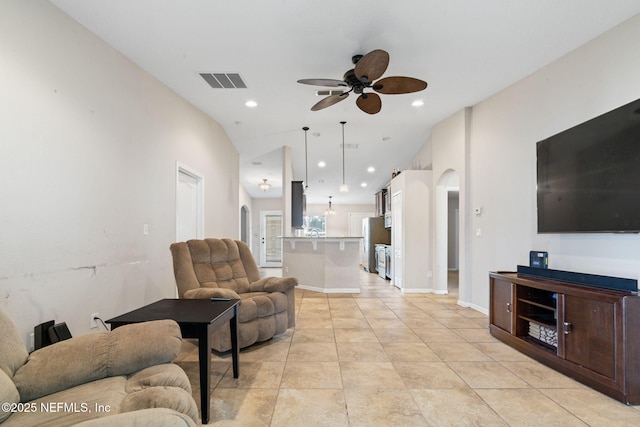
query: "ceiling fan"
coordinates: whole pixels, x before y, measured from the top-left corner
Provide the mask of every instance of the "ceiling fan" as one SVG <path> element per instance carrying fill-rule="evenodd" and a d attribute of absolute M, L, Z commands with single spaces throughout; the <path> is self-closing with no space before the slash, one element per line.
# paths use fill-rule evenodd
<path fill-rule="evenodd" d="M 345 88 L 350 87 L 350 89 L 337 94 L 331 94 L 318 102 L 310 110 L 317 111 L 335 104 L 347 98 L 350 92 L 361 95 L 356 99 L 356 104 L 364 113 L 375 114 L 381 110 L 382 104 L 381 98 L 377 93 L 365 92 L 366 88 L 382 94 L 402 94 L 415 92 L 423 90 L 427 87 L 427 82 L 415 78 L 399 76 L 387 77 L 374 82 L 383 75 L 387 68 L 389 61 L 389 55 L 386 51 L 378 49 L 372 51 L 365 55 L 356 55 L 352 57 L 352 62 L 356 66 L 345 73 L 342 80 L 317 78 L 313 79 L 300 79 L 297 83 L 319 86 Z"/>

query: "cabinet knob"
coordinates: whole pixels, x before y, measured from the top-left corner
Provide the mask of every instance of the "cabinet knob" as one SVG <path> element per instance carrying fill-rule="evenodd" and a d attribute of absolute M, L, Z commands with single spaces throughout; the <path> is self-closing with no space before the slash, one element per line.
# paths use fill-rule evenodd
<path fill-rule="evenodd" d="M 509 302 L 507 303 L 506 304 L 506 311 L 510 313 L 511 313 L 511 303 Z"/>
<path fill-rule="evenodd" d="M 572 324 L 569 322 L 563 322 L 564 330 L 564 334 L 567 335 L 571 333 L 572 331 Z"/>

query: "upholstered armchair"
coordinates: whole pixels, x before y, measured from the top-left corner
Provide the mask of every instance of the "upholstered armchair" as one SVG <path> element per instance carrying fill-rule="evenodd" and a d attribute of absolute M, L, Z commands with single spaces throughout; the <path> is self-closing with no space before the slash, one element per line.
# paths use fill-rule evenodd
<path fill-rule="evenodd" d="M 247 245 L 242 241 L 209 238 L 204 240 L 193 240 L 171 244 L 170 249 L 172 254 L 175 278 L 180 298 L 204 299 L 213 298 L 236 298 L 241 300 L 238 310 L 238 343 L 241 348 L 269 339 L 276 335 L 284 333 L 288 328 L 295 326 L 295 306 L 294 289 L 297 284 L 297 279 L 291 277 L 283 278 L 260 278 L 258 267 Z M 212 348 L 221 352 L 231 349 L 230 333 L 228 328 L 220 328 L 211 336 Z"/>

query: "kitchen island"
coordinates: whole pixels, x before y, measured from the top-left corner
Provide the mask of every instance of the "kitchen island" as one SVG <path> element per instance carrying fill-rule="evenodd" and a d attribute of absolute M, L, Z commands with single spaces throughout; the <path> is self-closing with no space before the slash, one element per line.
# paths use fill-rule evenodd
<path fill-rule="evenodd" d="M 361 244 L 362 237 L 283 237 L 283 272 L 285 276 L 292 276 L 297 278 L 299 283 L 298 287 L 324 293 L 360 293 L 359 276 Z"/>

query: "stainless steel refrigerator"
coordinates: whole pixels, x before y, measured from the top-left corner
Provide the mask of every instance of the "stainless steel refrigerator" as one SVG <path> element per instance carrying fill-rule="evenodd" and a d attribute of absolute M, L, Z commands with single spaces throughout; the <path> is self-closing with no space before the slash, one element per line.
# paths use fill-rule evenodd
<path fill-rule="evenodd" d="M 363 249 L 364 253 L 363 260 L 363 266 L 365 271 L 373 273 L 377 273 L 375 244 L 390 244 L 390 229 L 384 227 L 384 217 L 372 217 L 363 219 Z"/>

